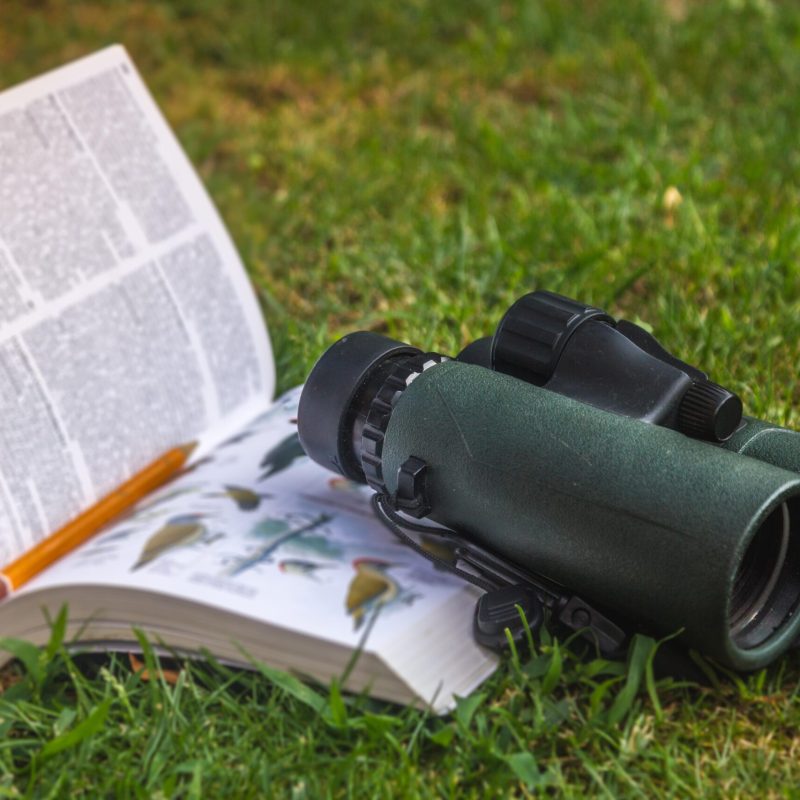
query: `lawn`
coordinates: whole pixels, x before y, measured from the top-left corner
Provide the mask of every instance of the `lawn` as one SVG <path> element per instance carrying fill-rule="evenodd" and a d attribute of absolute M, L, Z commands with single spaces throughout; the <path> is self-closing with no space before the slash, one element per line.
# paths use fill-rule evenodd
<path fill-rule="evenodd" d="M 257 288 L 275 346 L 281 390 L 300 382 L 326 344 L 348 331 L 366 328 L 449 354 L 492 329 L 509 302 L 532 288 L 550 288 L 646 323 L 669 348 L 741 394 L 749 414 L 799 426 L 800 238 L 800 7 L 761 0 L 718 3 L 440 0 L 436 2 L 209 0 L 126 3 L 118 0 L 0 0 L 0 84 L 4 87 L 112 42 L 125 43 L 223 214 Z M 68 657 L 55 631 L 51 648 L 41 655 L 22 648 L 18 665 L 5 671 L 0 699 L 0 796 L 73 797 L 484 797 L 549 793 L 571 796 L 785 797 L 800 791 L 800 673 L 796 652 L 756 674 L 700 686 L 652 678 L 649 641 L 639 640 L 626 665 L 576 659 L 564 642 L 543 642 L 533 657 L 507 658 L 496 675 L 448 719 L 340 695 L 336 686 L 311 688 L 271 672 L 241 674 L 217 665 L 193 665 L 148 682 L 122 657 Z M 150 651 L 145 654 L 151 676 L 160 674 Z"/>

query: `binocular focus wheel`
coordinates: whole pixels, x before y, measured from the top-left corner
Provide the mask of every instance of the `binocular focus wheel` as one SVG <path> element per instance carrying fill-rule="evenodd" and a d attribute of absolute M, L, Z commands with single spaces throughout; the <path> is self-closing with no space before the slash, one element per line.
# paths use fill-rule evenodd
<path fill-rule="evenodd" d="M 377 492 L 385 495 L 386 489 L 382 466 L 382 456 L 384 439 L 394 406 L 405 390 L 420 373 L 448 359 L 438 353 L 426 353 L 411 358 L 398 361 L 372 399 L 362 432 L 360 460 L 367 483 Z"/>

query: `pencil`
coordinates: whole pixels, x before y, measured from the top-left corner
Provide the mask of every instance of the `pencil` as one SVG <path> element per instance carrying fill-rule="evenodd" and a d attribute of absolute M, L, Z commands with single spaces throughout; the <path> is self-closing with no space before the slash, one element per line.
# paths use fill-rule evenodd
<path fill-rule="evenodd" d="M 183 466 L 195 448 L 196 442 L 169 450 L 143 470 L 135 475 L 70 522 L 23 554 L 0 572 L 0 601 L 60 558 L 97 533 L 104 525 L 130 508 L 141 499 L 176 475 Z"/>

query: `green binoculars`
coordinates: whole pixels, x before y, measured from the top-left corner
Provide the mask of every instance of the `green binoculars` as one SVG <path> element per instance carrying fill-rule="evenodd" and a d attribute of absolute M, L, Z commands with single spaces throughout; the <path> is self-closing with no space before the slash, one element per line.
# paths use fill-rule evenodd
<path fill-rule="evenodd" d="M 298 416 L 299 437 L 308 455 L 318 463 L 375 488 L 377 503 L 395 527 L 421 528 L 413 519 L 426 518 L 455 532 L 467 573 L 491 575 L 486 588 L 530 586 L 533 595 L 572 630 L 588 629 L 600 643 L 620 644 L 623 628 L 668 634 L 681 630 L 680 641 L 736 669 L 758 669 L 793 645 L 800 631 L 800 434 L 743 416 L 740 399 L 667 351 L 644 329 L 558 295 L 537 291 L 513 304 L 491 339 L 478 340 L 453 360 L 368 332 L 351 333 L 331 346 L 316 363 L 302 392 Z M 475 633 L 509 619 L 507 597 L 478 610 Z"/>

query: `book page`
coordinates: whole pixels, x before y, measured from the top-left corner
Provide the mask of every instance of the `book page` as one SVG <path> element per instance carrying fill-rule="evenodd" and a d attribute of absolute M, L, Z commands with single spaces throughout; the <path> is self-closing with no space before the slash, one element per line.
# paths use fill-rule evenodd
<path fill-rule="evenodd" d="M 123 48 L 118 45 L 0 94 L 0 564 L 4 564 L 71 519 L 171 447 L 195 439 L 266 407 L 274 390 L 274 365 L 267 333 L 245 270 L 210 200 Z"/>
<path fill-rule="evenodd" d="M 374 516 L 369 501 L 373 490 L 322 468 L 303 453 L 295 430 L 299 389 L 289 393 L 183 475 L 140 503 L 133 511 L 23 587 L 18 594 L 68 586 L 138 589 L 178 597 L 355 648 L 370 626 L 370 648 L 380 649 L 382 640 L 393 641 L 399 631 L 420 633 L 407 639 L 410 648 L 433 623 L 441 624 L 440 609 L 456 598 L 462 598 L 462 608 L 473 608 L 478 590 L 435 566 L 396 539 Z M 443 557 L 441 541 L 430 542 L 438 556 Z M 459 638 L 472 643 L 469 625 Z"/>

